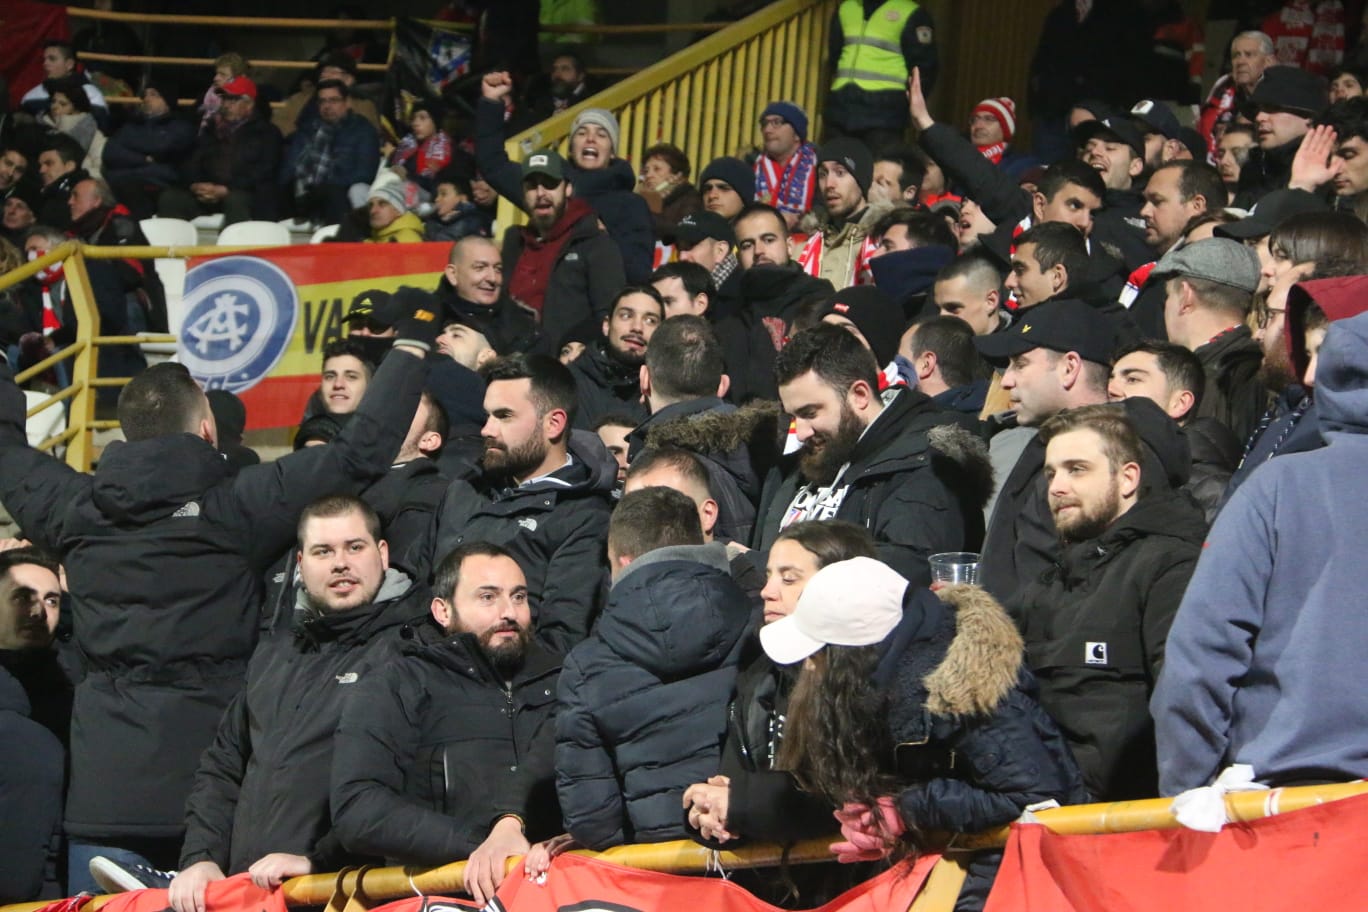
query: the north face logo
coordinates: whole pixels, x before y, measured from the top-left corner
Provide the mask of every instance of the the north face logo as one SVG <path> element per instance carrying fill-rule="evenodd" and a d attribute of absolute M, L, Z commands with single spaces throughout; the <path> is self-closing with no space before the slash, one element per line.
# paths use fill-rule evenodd
<path fill-rule="evenodd" d="M 518 519 L 517 523 L 520 527 L 530 532 L 535 532 L 538 526 L 536 519 L 529 517 Z"/>
<path fill-rule="evenodd" d="M 200 507 L 198 503 L 193 501 L 184 505 L 173 514 L 173 518 L 193 518 L 200 516 Z"/>
<path fill-rule="evenodd" d="M 355 683 L 359 678 L 358 674 L 354 672 L 349 672 L 339 675 L 335 675 L 337 683 L 342 684 L 346 684 Z"/>

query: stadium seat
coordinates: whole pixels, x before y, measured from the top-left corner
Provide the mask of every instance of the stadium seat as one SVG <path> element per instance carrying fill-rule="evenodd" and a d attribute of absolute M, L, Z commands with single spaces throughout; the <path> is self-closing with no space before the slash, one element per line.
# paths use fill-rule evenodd
<path fill-rule="evenodd" d="M 317 244 L 336 236 L 339 232 L 341 226 L 336 224 L 321 227 L 314 231 L 309 241 L 310 244 Z"/>
<path fill-rule="evenodd" d="M 156 258 L 153 263 L 165 293 L 168 316 L 169 331 L 175 334 L 179 330 L 182 312 L 182 303 L 186 271 L 186 261 L 181 258 Z M 198 232 L 193 224 L 184 220 L 171 218 L 151 218 L 140 221 L 140 227 L 152 246 L 195 246 L 198 241 Z"/>
<path fill-rule="evenodd" d="M 282 246 L 291 244 L 290 230 L 278 222 L 260 221 L 244 221 L 225 227 L 220 233 L 216 243 L 220 246 Z"/>

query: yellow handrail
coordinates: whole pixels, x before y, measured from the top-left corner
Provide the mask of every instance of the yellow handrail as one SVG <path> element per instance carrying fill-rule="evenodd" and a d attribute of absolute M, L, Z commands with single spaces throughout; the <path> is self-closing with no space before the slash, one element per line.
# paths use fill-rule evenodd
<path fill-rule="evenodd" d="M 287 906 L 323 905 L 339 891 L 344 898 L 356 895 L 363 887 L 366 899 L 385 900 L 412 895 L 415 890 L 425 895 L 458 893 L 463 890 L 464 860 L 433 867 L 384 867 L 296 877 L 286 881 L 281 887 Z M 690 840 L 664 843 L 621 846 L 598 853 L 581 850 L 574 853 L 629 867 L 676 874 L 703 873 L 719 866 L 723 869 L 776 867 L 786 855 L 782 847 L 771 844 L 750 845 L 716 855 Z M 1057 834 L 1086 835 L 1173 829 L 1180 827 L 1171 812 L 1172 799 L 1160 798 L 1134 801 L 1070 806 L 1036 812 L 1037 821 Z M 1224 796 L 1228 820 L 1246 822 L 1368 793 L 1368 781 L 1233 793 Z M 958 850 L 1004 846 L 1011 828 L 1005 827 L 982 834 L 954 837 L 955 850 L 934 867 L 925 887 L 908 912 L 947 912 L 953 907 L 963 878 L 962 855 Z M 787 862 L 795 865 L 832 861 L 828 838 L 802 841 L 788 849 Z M 46 902 L 0 905 L 0 912 L 37 912 Z M 111 896 L 94 897 L 83 909 L 98 910 Z M 509 858 L 508 869 L 515 867 L 521 857 Z"/>
<path fill-rule="evenodd" d="M 825 80 L 823 70 L 826 44 L 836 0 L 781 0 L 703 39 L 569 109 L 507 140 L 505 149 L 511 160 L 520 161 L 532 151 L 561 146 L 568 138 L 572 123 L 581 110 L 591 107 L 609 108 L 619 120 L 621 140 L 615 154 L 639 167 L 643 151 L 657 142 L 668 141 L 684 150 L 697 174 L 712 158 L 733 154 L 754 144 L 760 110 L 772 99 L 796 101 L 809 115 L 810 135 L 819 135 Z M 498 222 L 506 226 L 527 221 L 517 202 L 500 198 Z M 729 103 L 716 103 L 723 96 Z"/>

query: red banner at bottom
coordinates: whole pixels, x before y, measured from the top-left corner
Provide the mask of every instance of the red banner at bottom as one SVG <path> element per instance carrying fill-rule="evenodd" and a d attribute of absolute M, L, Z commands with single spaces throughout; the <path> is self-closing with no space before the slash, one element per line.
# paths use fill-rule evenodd
<path fill-rule="evenodd" d="M 1171 912 L 1234 910 L 1241 912 L 1283 912 L 1292 908 L 1310 910 L 1356 908 L 1362 900 L 1362 866 L 1368 833 L 1368 795 L 1336 801 L 1247 823 L 1229 824 L 1218 834 L 1181 829 L 1100 835 L 1055 835 L 1039 824 L 1014 825 L 1005 857 L 984 912 L 1136 912 L 1159 909 Z"/>

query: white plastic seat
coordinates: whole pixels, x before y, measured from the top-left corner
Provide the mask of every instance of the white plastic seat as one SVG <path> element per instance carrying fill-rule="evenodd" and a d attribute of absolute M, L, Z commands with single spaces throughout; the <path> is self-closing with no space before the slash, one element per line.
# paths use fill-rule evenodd
<path fill-rule="evenodd" d="M 244 221 L 225 227 L 220 233 L 216 243 L 220 246 L 285 246 L 291 243 L 290 230 L 277 222 L 259 221 Z"/>
<path fill-rule="evenodd" d="M 316 230 L 312 235 L 309 241 L 310 244 L 317 244 L 336 236 L 340 230 L 340 225 L 335 224 L 321 227 Z"/>
<path fill-rule="evenodd" d="M 198 238 L 196 227 L 190 222 L 182 219 L 157 217 L 142 220 L 138 223 L 149 243 L 154 246 L 194 246 Z"/>
<path fill-rule="evenodd" d="M 186 271 L 186 261 L 181 258 L 156 258 L 153 263 L 165 293 L 168 315 L 169 332 L 175 333 L 179 331 Z M 192 222 L 171 218 L 151 218 L 140 221 L 140 227 L 152 246 L 186 247 L 198 245 L 199 233 Z"/>

